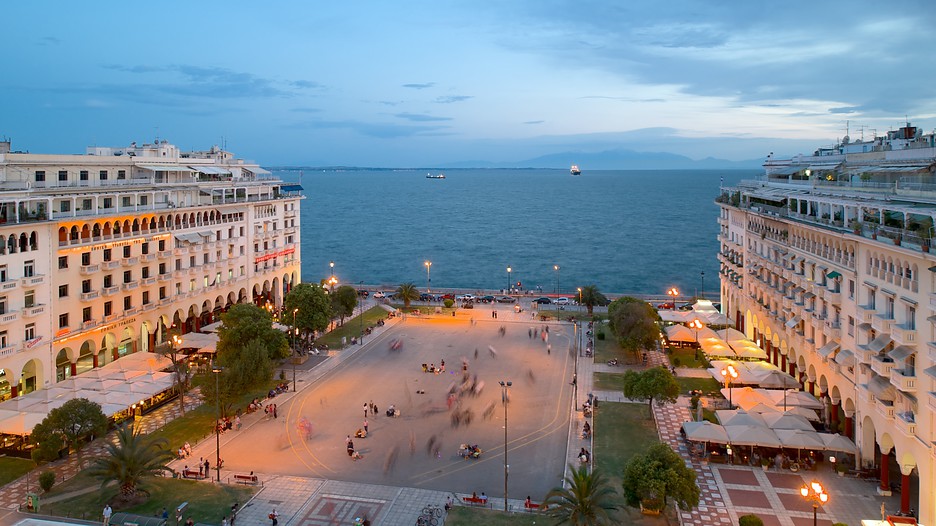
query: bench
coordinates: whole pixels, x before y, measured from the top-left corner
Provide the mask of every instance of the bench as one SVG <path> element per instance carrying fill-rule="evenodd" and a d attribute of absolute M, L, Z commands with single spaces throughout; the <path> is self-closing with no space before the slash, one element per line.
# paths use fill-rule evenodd
<path fill-rule="evenodd" d="M 479 497 L 462 497 L 462 499 L 466 504 L 478 506 L 486 506 L 487 502 L 487 499 L 483 499 Z"/>
<path fill-rule="evenodd" d="M 528 502 L 524 502 L 524 508 L 528 511 L 532 512 L 535 511 L 539 511 L 541 506 L 539 503 Z"/>
<path fill-rule="evenodd" d="M 205 477 L 197 470 L 187 469 L 188 470 L 183 470 L 182 474 L 183 478 L 201 479 Z"/>
<path fill-rule="evenodd" d="M 234 480 L 238 483 L 255 485 L 259 483 L 258 475 L 238 474 L 233 475 Z"/>

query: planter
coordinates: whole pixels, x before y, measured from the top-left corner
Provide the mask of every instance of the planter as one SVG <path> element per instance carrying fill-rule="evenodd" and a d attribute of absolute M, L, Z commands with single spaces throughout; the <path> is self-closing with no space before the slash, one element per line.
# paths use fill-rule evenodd
<path fill-rule="evenodd" d="M 645 507 L 642 501 L 640 504 L 640 510 L 642 514 L 647 515 L 655 516 L 660 515 L 662 510 L 658 509 L 655 509 L 657 506 L 655 502 L 651 507 Z"/>

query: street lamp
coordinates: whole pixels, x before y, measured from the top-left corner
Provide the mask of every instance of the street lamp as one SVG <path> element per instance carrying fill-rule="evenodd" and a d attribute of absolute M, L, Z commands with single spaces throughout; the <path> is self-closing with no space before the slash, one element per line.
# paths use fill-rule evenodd
<path fill-rule="evenodd" d="M 733 365 L 729 365 L 720 371 L 725 380 L 726 389 L 729 391 L 729 409 L 733 408 L 732 399 L 732 391 L 730 386 L 732 379 L 737 379 L 739 375 L 737 371 Z"/>
<path fill-rule="evenodd" d="M 432 263 L 432 262 L 427 260 L 427 261 L 423 262 L 426 267 L 427 271 L 427 294 L 431 292 L 430 287 L 431 289 L 431 281 L 430 270 Z"/>
<path fill-rule="evenodd" d="M 701 284 L 701 288 L 699 297 L 704 300 L 704 272 L 703 270 L 700 274 Z"/>
<path fill-rule="evenodd" d="M 215 374 L 216 380 L 216 404 L 217 420 L 215 425 L 216 429 L 216 462 L 217 482 L 220 482 L 220 466 L 221 462 L 220 451 L 220 426 L 219 424 L 221 419 L 220 406 L 220 391 L 219 380 L 222 369 L 221 367 L 213 367 L 211 372 Z"/>
<path fill-rule="evenodd" d="M 296 362 L 298 358 L 296 347 L 296 341 L 298 336 L 298 332 L 297 319 L 296 317 L 299 310 L 298 308 L 294 308 L 293 313 L 293 336 L 292 340 L 293 344 L 293 390 L 295 393 L 297 389 L 296 382 Z"/>
<path fill-rule="evenodd" d="M 676 303 L 679 293 L 678 289 L 674 287 L 667 291 L 667 294 L 673 297 L 673 301 L 672 305 L 674 310 L 676 309 Z"/>
<path fill-rule="evenodd" d="M 695 330 L 695 341 L 698 345 L 698 331 L 702 329 L 703 325 L 701 321 L 697 319 L 694 319 L 687 325 L 691 328 Z"/>
<path fill-rule="evenodd" d="M 579 297 L 579 303 L 580 309 L 578 310 L 582 310 L 582 289 L 583 288 L 579 287 L 577 289 Z"/>
<path fill-rule="evenodd" d="M 511 274 L 512 270 L 511 266 L 507 266 L 507 274 L 508 278 L 507 283 L 507 287 L 505 293 L 508 294 L 510 293 L 511 285 Z"/>
<path fill-rule="evenodd" d="M 333 260 L 329 262 L 330 270 L 329 274 L 333 276 L 334 274 L 334 268 L 335 264 Z"/>
<path fill-rule="evenodd" d="M 819 506 L 827 503 L 829 499 L 829 495 L 818 481 L 815 480 L 808 485 L 803 485 L 800 489 L 800 493 L 803 498 L 812 503 L 814 520 L 814 526 L 817 526 L 817 511 Z"/>
<path fill-rule="evenodd" d="M 504 437 L 504 495 L 505 511 L 509 511 L 508 506 L 508 476 L 509 466 L 507 462 L 508 442 L 508 415 L 509 389 L 512 385 L 512 381 L 500 381 L 499 383 L 502 388 L 502 401 L 504 405 L 504 428 L 505 432 Z"/>
<path fill-rule="evenodd" d="M 558 296 L 560 292 L 559 275 L 560 267 L 559 265 L 554 265 L 554 269 L 556 272 L 556 277 L 557 283 L 556 290 L 556 294 L 558 298 Z"/>
<path fill-rule="evenodd" d="M 359 319 L 360 318 L 361 345 L 363 346 L 364 342 L 364 299 L 359 296 L 359 300 L 361 308 L 360 313 Z M 360 288 L 364 289 L 363 288 L 364 281 L 360 281 L 359 284 Z"/>

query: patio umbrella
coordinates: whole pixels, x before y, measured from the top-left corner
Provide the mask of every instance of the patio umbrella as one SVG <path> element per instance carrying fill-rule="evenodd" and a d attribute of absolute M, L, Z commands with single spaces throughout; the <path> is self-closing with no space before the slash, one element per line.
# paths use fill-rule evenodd
<path fill-rule="evenodd" d="M 89 376 L 82 375 L 78 376 L 75 376 L 57 384 L 56 387 L 71 388 L 75 390 L 87 390 L 85 389 L 97 390 L 101 390 L 101 379 L 97 376 L 91 377 Z"/>
<path fill-rule="evenodd" d="M 107 373 L 105 378 L 113 380 L 128 380 L 142 375 L 146 372 L 139 370 L 114 370 Z"/>
<path fill-rule="evenodd" d="M 0 403 L 0 409 L 16 411 L 22 411 L 31 406 L 41 402 L 41 400 L 36 398 L 28 398 L 20 395 L 19 397 L 13 398 L 4 402 Z"/>
<path fill-rule="evenodd" d="M 31 434 L 34 427 L 45 419 L 46 414 L 40 413 L 19 412 L 16 415 L 0 420 L 0 433 L 6 434 L 25 435 Z"/>
<path fill-rule="evenodd" d="M 782 429 L 775 431 L 776 435 L 780 440 L 783 447 L 798 449 L 811 449 L 824 450 L 826 445 L 817 432 L 810 431 Z"/>
<path fill-rule="evenodd" d="M 802 416 L 808 420 L 812 422 L 817 422 L 821 420 L 815 410 L 801 407 L 790 407 L 784 412 L 787 414 L 797 415 Z"/>
<path fill-rule="evenodd" d="M 755 405 L 746 409 L 749 413 L 757 413 L 761 414 L 770 413 L 779 413 L 779 410 L 773 406 L 762 403 L 759 403 Z"/>
<path fill-rule="evenodd" d="M 850 439 L 839 434 L 820 433 L 819 435 L 825 444 L 825 449 L 831 451 L 846 452 L 844 453 L 854 454 L 857 449 L 856 444 Z"/>
<path fill-rule="evenodd" d="M 729 342 L 748 340 L 745 334 L 733 328 L 728 328 L 723 330 L 717 331 L 718 336 L 722 339 Z"/>
<path fill-rule="evenodd" d="M 725 426 L 751 425 L 756 426 L 765 426 L 765 422 L 761 415 L 754 413 L 750 413 L 743 410 L 717 410 L 716 416 L 720 423 Z"/>
<path fill-rule="evenodd" d="M 707 421 L 699 421 L 697 422 L 685 422 L 682 427 L 686 434 L 687 439 L 698 442 L 715 443 L 723 444 L 728 442 L 728 436 L 723 426 L 718 425 Z"/>
<path fill-rule="evenodd" d="M 768 391 L 768 396 L 774 397 L 775 405 L 780 405 L 779 402 L 785 397 L 787 406 L 805 407 L 811 409 L 823 409 L 823 404 L 812 395 L 804 391 L 790 390 L 785 390 L 782 394 L 775 391 Z"/>
<path fill-rule="evenodd" d="M 800 385 L 796 379 L 790 375 L 779 370 L 773 370 L 768 373 L 757 383 L 764 388 L 775 388 L 784 389 L 783 409 L 786 410 L 787 402 L 786 390 L 792 388 L 798 389 Z"/>
<path fill-rule="evenodd" d="M 768 427 L 775 430 L 799 430 L 812 432 L 816 431 L 806 418 L 802 416 L 776 412 L 762 415 L 763 420 Z"/>
<path fill-rule="evenodd" d="M 762 426 L 742 425 L 737 426 L 724 426 L 731 444 L 742 446 L 780 447 L 781 443 L 778 437 L 771 429 Z"/>
<path fill-rule="evenodd" d="M 665 328 L 666 340 L 673 342 L 695 342 L 696 338 L 694 332 L 684 325 L 674 325 Z"/>

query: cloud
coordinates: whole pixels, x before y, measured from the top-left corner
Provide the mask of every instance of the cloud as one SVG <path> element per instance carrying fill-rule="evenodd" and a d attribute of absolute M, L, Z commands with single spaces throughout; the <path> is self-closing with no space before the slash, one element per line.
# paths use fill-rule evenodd
<path fill-rule="evenodd" d="M 320 113 L 324 110 L 322 110 L 318 108 L 300 107 L 296 107 L 298 108 L 294 108 L 290 111 L 294 112 L 301 113 Z"/>
<path fill-rule="evenodd" d="M 642 99 L 626 97 L 606 96 L 584 96 L 579 99 L 596 99 L 611 100 L 623 102 L 634 103 L 664 103 L 668 101 L 666 99 L 658 98 L 650 98 Z"/>
<path fill-rule="evenodd" d="M 449 117 L 442 117 L 423 114 L 416 114 L 405 112 L 396 114 L 393 116 L 415 122 L 426 122 L 449 121 L 454 120 Z"/>
<path fill-rule="evenodd" d="M 465 101 L 473 98 L 473 96 L 459 95 L 455 95 L 453 96 L 441 96 L 436 98 L 433 102 L 441 104 L 448 104 L 452 103 Z"/>
<path fill-rule="evenodd" d="M 397 106 L 404 103 L 402 102 L 404 101 L 398 101 L 380 100 L 382 101 L 377 101 L 378 104 L 389 106 Z"/>
<path fill-rule="evenodd" d="M 442 131 L 448 129 L 448 126 L 434 125 L 423 126 L 409 125 L 403 125 L 388 123 L 377 123 L 352 120 L 308 120 L 291 124 L 287 127 L 295 129 L 323 130 L 330 129 L 346 129 L 368 137 L 387 139 L 406 137 L 437 135 L 443 135 Z"/>
<path fill-rule="evenodd" d="M 536 120 L 532 121 L 525 121 L 521 124 L 530 125 L 535 125 L 542 124 L 546 121 L 542 120 Z"/>
<path fill-rule="evenodd" d="M 422 90 L 420 89 L 427 89 L 435 86 L 436 85 L 433 81 L 428 83 L 415 83 L 403 84 L 402 87 L 406 88 Z"/>
<path fill-rule="evenodd" d="M 303 80 L 285 82 L 285 86 L 280 86 L 272 80 L 247 73 L 219 67 L 205 67 L 185 64 L 177 65 L 159 66 L 110 64 L 103 67 L 111 70 L 141 75 L 151 76 L 159 74 L 160 79 L 147 82 L 143 84 L 124 84 L 112 86 L 101 86 L 103 91 L 115 91 L 118 96 L 124 90 L 128 98 L 140 99 L 146 96 L 163 96 L 168 95 L 198 98 L 257 98 L 290 97 L 295 94 L 289 88 L 303 88 L 319 87 L 317 83 Z"/>
<path fill-rule="evenodd" d="M 301 80 L 291 81 L 290 84 L 296 88 L 305 89 L 312 89 L 321 88 L 324 86 L 317 82 L 313 81 Z"/>

